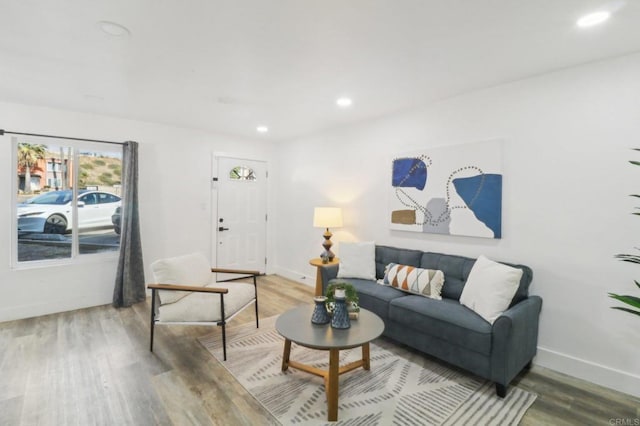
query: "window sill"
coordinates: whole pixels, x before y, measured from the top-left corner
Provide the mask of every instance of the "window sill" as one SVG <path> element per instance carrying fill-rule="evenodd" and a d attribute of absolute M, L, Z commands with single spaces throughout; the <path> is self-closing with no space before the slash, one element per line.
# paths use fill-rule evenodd
<path fill-rule="evenodd" d="M 11 269 L 16 271 L 25 270 L 59 267 L 81 265 L 96 264 L 112 262 L 117 262 L 119 257 L 119 250 L 107 253 L 89 254 L 80 255 L 74 258 L 27 261 L 16 263 L 12 263 Z"/>

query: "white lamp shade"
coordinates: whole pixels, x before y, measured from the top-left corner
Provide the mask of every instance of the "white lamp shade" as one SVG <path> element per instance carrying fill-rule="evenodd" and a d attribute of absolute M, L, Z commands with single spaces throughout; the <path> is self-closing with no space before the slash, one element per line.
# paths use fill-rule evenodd
<path fill-rule="evenodd" d="M 323 228 L 331 228 L 342 227 L 343 225 L 342 211 L 341 208 L 333 207 L 315 207 L 314 211 L 313 226 Z"/>

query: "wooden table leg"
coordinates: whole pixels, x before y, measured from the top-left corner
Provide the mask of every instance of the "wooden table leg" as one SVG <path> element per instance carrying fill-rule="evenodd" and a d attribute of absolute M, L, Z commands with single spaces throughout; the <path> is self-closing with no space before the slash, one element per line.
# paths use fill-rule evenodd
<path fill-rule="evenodd" d="M 329 369 L 327 382 L 328 382 L 327 400 L 328 406 L 328 421 L 337 421 L 338 415 L 338 400 L 339 378 L 339 349 L 330 349 Z"/>
<path fill-rule="evenodd" d="M 322 286 L 322 278 L 321 267 L 317 267 L 316 270 L 316 279 L 315 292 L 315 296 L 321 296 L 323 295 Z"/>
<path fill-rule="evenodd" d="M 368 342 L 362 345 L 362 351 L 363 369 L 368 370 L 370 370 L 370 347 Z"/>
<path fill-rule="evenodd" d="M 285 339 L 283 355 L 281 371 L 285 371 L 288 369 L 290 356 L 291 344 L 291 340 L 287 339 Z"/>

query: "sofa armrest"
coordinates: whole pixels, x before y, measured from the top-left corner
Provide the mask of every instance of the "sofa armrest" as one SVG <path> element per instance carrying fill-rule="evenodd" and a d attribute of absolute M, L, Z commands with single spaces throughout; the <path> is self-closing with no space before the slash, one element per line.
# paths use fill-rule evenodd
<path fill-rule="evenodd" d="M 535 356 L 537 348 L 539 317 L 543 300 L 538 296 L 529 296 L 528 298 L 514 305 L 497 318 L 493 325 L 492 330 L 491 376 L 493 381 L 506 386 Z"/>
<path fill-rule="evenodd" d="M 339 268 L 339 264 L 332 265 L 324 265 L 320 267 L 320 271 L 322 280 L 322 295 L 326 294 L 327 287 L 330 280 L 336 278 Z"/>

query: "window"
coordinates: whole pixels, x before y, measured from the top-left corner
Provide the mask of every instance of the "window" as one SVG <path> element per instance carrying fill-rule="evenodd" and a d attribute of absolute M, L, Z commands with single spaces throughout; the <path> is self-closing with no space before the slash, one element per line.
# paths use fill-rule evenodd
<path fill-rule="evenodd" d="M 237 166 L 232 168 L 229 174 L 230 179 L 235 180 L 256 181 L 256 176 L 254 172 L 251 168 L 243 166 Z"/>
<path fill-rule="evenodd" d="M 56 139 L 13 138 L 15 167 L 16 167 L 14 224 L 15 234 L 12 251 L 14 265 L 28 265 L 54 261 L 58 262 L 71 260 L 82 256 L 119 251 L 120 215 L 115 213 L 120 206 L 122 156 L 120 147 L 101 144 L 58 142 Z"/>
<path fill-rule="evenodd" d="M 62 166 L 60 162 L 56 162 L 56 160 L 54 159 L 52 159 L 47 162 L 47 172 L 61 172 L 62 168 Z"/>

